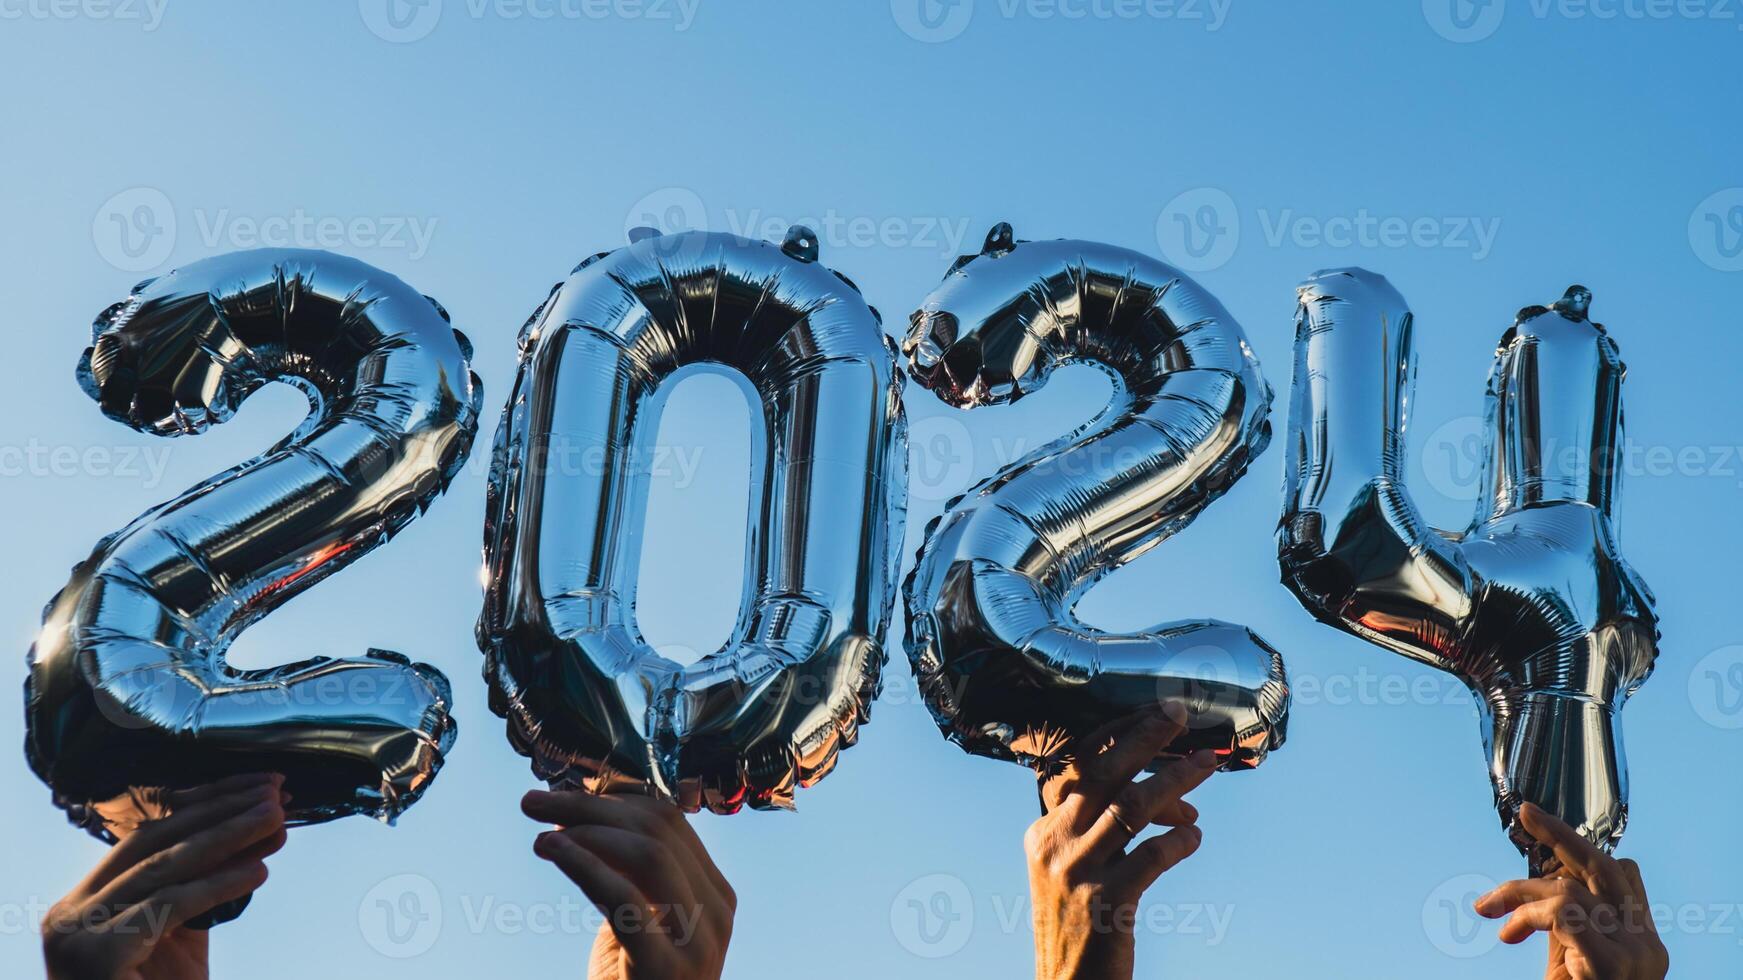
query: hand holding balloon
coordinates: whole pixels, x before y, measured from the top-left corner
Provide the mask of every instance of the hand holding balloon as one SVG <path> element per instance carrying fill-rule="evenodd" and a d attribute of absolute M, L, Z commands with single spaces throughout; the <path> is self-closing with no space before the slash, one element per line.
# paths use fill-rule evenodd
<path fill-rule="evenodd" d="M 133 826 L 116 825 L 121 840 L 75 888 L 47 911 L 42 928 L 45 963 L 50 980 L 206 980 L 208 932 L 186 926 L 189 920 L 213 908 L 248 896 L 267 879 L 263 860 L 285 844 L 283 776 L 260 774 L 233 777 L 221 782 L 135 801 L 155 816 Z"/>
<path fill-rule="evenodd" d="M 1520 808 L 1520 822 L 1538 843 L 1554 852 L 1562 870 L 1554 877 L 1508 881 L 1476 900 L 1475 911 L 1489 919 L 1512 915 L 1499 931 L 1501 941 L 1518 944 L 1537 931 L 1549 933 L 1547 980 L 1661 980 L 1668 972 L 1669 955 L 1656 931 L 1640 870 L 1634 860 L 1617 860 L 1596 847 L 1562 821 L 1528 802 Z"/>
<path fill-rule="evenodd" d="M 1042 782 L 1041 794 L 1046 813 L 1029 828 L 1024 842 L 1028 860 L 1036 950 L 1036 975 L 1041 980 L 1132 978 L 1136 911 L 1141 895 L 1166 871 L 1194 853 L 1202 840 L 1195 808 L 1181 797 L 1207 779 L 1217 767 L 1216 754 L 1207 748 L 1165 763 L 1153 777 L 1134 781 L 1186 728 L 1186 712 L 1177 703 L 1110 723 L 1076 743 L 1071 760 Z M 1126 849 L 1150 825 L 1174 828 Z"/>
<path fill-rule="evenodd" d="M 653 798 L 633 794 L 597 795 L 581 791 L 532 792 L 523 797 L 522 808 L 527 815 L 559 826 L 535 839 L 534 852 L 553 864 L 580 887 L 606 919 L 595 938 L 588 975 L 592 980 L 716 980 L 721 974 L 732 929 L 737 897 L 678 807 Z"/>

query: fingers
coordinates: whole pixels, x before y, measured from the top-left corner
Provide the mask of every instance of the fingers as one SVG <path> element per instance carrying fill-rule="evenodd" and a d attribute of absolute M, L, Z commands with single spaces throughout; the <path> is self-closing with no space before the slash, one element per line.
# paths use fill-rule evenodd
<path fill-rule="evenodd" d="M 1185 711 L 1178 704 L 1170 702 L 1160 711 L 1145 714 L 1121 734 L 1114 737 L 1107 749 L 1086 759 L 1080 757 L 1079 768 L 1085 780 L 1104 785 L 1123 785 L 1139 775 L 1171 741 L 1185 730 Z"/>
<path fill-rule="evenodd" d="M 1112 871 L 1114 878 L 1126 887 L 1134 897 L 1150 887 L 1158 877 L 1195 852 L 1202 842 L 1202 831 L 1195 825 L 1176 827 L 1166 833 L 1141 842 Z"/>
<path fill-rule="evenodd" d="M 283 801 L 282 776 L 275 774 L 252 774 L 230 778 L 208 786 L 173 792 L 164 798 L 170 809 L 169 816 L 144 822 L 109 851 L 81 884 L 80 888 L 86 895 L 100 891 L 117 877 L 153 855 L 169 848 L 203 830 L 267 801 Z"/>
<path fill-rule="evenodd" d="M 1639 865 L 1634 860 L 1625 858 L 1617 862 L 1628 883 L 1630 897 L 1636 900 L 1643 908 L 1650 904 Z"/>
<path fill-rule="evenodd" d="M 661 800 L 628 794 L 599 795 L 581 791 L 550 792 L 534 790 L 522 797 L 522 810 L 529 817 L 563 827 L 590 825 L 617 828 L 646 836 L 681 851 L 679 856 L 701 871 L 705 883 L 721 896 L 732 896 L 731 887 L 712 860 L 700 838 L 678 808 Z"/>
<path fill-rule="evenodd" d="M 534 850 L 537 855 L 555 865 L 577 885 L 607 920 L 621 944 L 632 953 L 649 941 L 650 933 L 644 930 L 618 931 L 616 910 L 627 908 L 646 909 L 650 907 L 649 901 L 628 878 L 598 856 L 563 832 L 551 831 L 540 835 L 535 841 Z"/>
<path fill-rule="evenodd" d="M 172 929 L 217 906 L 252 893 L 264 884 L 268 876 L 267 866 L 257 858 L 245 858 L 230 862 L 197 879 L 166 888 L 149 902 L 129 910 L 129 914 L 148 907 L 156 910 L 162 922 Z"/>
<path fill-rule="evenodd" d="M 1594 893 L 1607 899 L 1620 899 L 1626 895 L 1627 881 L 1614 859 L 1591 843 L 1560 819 L 1527 801 L 1521 805 L 1519 812 L 1521 825 L 1539 842 L 1552 848 L 1556 857 L 1567 870 L 1583 879 Z"/>
<path fill-rule="evenodd" d="M 1065 763 L 1055 771 L 1044 771 L 1038 774 L 1041 783 L 1040 792 L 1045 812 L 1054 810 L 1076 791 L 1083 776 L 1081 769 L 1083 763 L 1104 751 L 1110 744 L 1142 719 L 1145 713 L 1139 712 L 1120 716 L 1104 723 L 1085 735 L 1073 741 Z"/>
<path fill-rule="evenodd" d="M 1217 764 L 1215 753 L 1209 750 L 1199 750 L 1189 757 L 1171 762 L 1150 778 L 1129 784 L 1118 793 L 1084 836 L 1085 844 L 1105 859 L 1115 858 L 1144 827 L 1154 824 L 1180 826 L 1195 823 L 1197 816 L 1197 809 L 1180 797 L 1204 782 L 1214 771 Z"/>
<path fill-rule="evenodd" d="M 626 878 L 644 895 L 666 904 L 685 904 L 693 907 L 698 904 L 694 888 L 682 869 L 682 855 L 662 842 L 634 832 L 596 825 L 579 825 L 555 832 L 593 853 Z"/>
<path fill-rule="evenodd" d="M 285 813 L 275 786 L 269 799 L 260 799 L 244 811 L 190 835 L 168 847 L 151 854 L 114 878 L 92 897 L 96 902 L 118 906 L 144 901 L 160 891 L 205 875 L 265 841 L 274 840 L 283 832 Z"/>
<path fill-rule="evenodd" d="M 1479 898 L 1474 904 L 1475 912 L 1487 918 L 1499 918 L 1531 902 L 1553 899 L 1577 903 L 1588 908 L 1595 904 L 1595 898 L 1581 882 L 1568 878 L 1509 880 Z"/>
<path fill-rule="evenodd" d="M 1508 944 L 1518 944 L 1537 931 L 1551 932 L 1567 902 L 1559 896 L 1527 902 L 1517 907 L 1510 918 L 1501 926 L 1498 935 L 1501 941 Z"/>

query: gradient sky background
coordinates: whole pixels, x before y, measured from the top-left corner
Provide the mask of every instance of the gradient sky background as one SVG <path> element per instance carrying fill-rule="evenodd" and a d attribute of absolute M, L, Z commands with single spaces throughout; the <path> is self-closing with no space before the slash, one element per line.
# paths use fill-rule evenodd
<path fill-rule="evenodd" d="M 852 276 L 897 329 L 958 252 L 1005 219 L 1024 237 L 1088 237 L 1165 255 L 1197 272 L 1243 323 L 1279 396 L 1273 428 L 1284 430 L 1295 283 L 1322 266 L 1360 264 L 1386 273 L 1415 306 L 1422 368 L 1409 467 L 1417 500 L 1442 525 L 1463 526 L 1474 491 L 1482 386 L 1495 341 L 1517 310 L 1583 281 L 1627 358 L 1631 460 L 1620 520 L 1626 555 L 1658 593 L 1664 636 L 1658 670 L 1625 711 L 1633 812 L 1621 852 L 1641 861 L 1679 976 L 1736 975 L 1742 962 L 1743 636 L 1734 584 L 1743 480 L 1736 369 L 1743 356 L 1743 141 L 1737 81 L 1743 22 L 1736 4 L 1536 1 L 1125 3 L 1121 0 L 870 0 L 860 3 L 526 0 L 373 0 L 268 5 L 162 0 L 0 0 L 6 150 L 0 162 L 0 306 L 7 318 L 0 486 L 8 561 L 0 620 L 13 648 L 0 679 L 16 693 L 41 607 L 104 532 L 279 438 L 305 411 L 289 388 L 260 392 L 234 422 L 196 439 L 156 440 L 104 419 L 73 381 L 91 318 L 138 279 L 184 261 L 261 243 L 333 247 L 392 271 L 442 301 L 476 344 L 491 431 L 512 375 L 515 331 L 553 282 L 636 223 L 750 232 L 816 221 L 826 262 Z M 1314 623 L 1279 584 L 1273 543 L 1282 455 L 1276 446 L 1196 525 L 1098 586 L 1081 611 L 1110 630 L 1207 615 L 1247 623 L 1285 652 L 1297 694 L 1287 744 L 1259 772 L 1219 776 L 1195 796 L 1208 834 L 1201 852 L 1152 889 L 1139 948 L 1143 976 L 1540 976 L 1544 944 L 1499 948 L 1467 901 L 1524 866 L 1496 824 L 1471 700 L 1454 680 Z M 359 818 L 296 831 L 246 917 L 213 933 L 217 976 L 423 978 L 580 976 L 593 920 L 575 913 L 578 892 L 529 852 L 535 828 L 515 805 L 532 780 L 486 706 L 473 639 L 484 455 L 399 539 L 250 630 L 233 651 L 242 666 L 392 648 L 439 666 L 455 681 L 461 738 L 431 793 L 392 829 Z M 1020 835 L 1036 813 L 1031 778 L 1019 768 L 967 756 L 938 737 L 897 648 L 872 723 L 832 776 L 800 795 L 798 813 L 697 818 L 700 831 L 742 898 L 728 976 L 1016 977 L 1032 969 Z M 726 636 L 739 596 L 747 417 L 730 383 L 702 377 L 678 392 L 662 438 L 680 462 L 655 490 L 644 570 L 643 627 L 653 642 L 710 651 Z M 1020 406 L 957 414 L 910 386 L 914 472 L 908 550 L 947 496 L 1094 412 L 1106 392 L 1094 371 L 1073 368 Z M 35 917 L 98 857 L 101 847 L 68 827 L 24 764 L 16 700 L 1 715 L 0 974 L 35 973 Z M 1417 244 L 1351 236 L 1365 218 L 1413 222 Z M 337 241 L 318 238 L 321 218 L 345 223 Z"/>

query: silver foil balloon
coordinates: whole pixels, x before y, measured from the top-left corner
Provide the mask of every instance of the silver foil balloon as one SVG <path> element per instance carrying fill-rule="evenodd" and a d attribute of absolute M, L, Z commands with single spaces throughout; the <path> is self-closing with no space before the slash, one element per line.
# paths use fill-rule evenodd
<path fill-rule="evenodd" d="M 273 249 L 233 253 L 197 262 L 142 285 L 97 317 L 78 379 L 107 415 L 143 432 L 191 435 L 228 419 L 247 396 L 270 381 L 290 382 L 308 395 L 313 412 L 291 435 L 263 454 L 214 476 L 101 540 L 49 606 L 30 656 L 26 693 L 28 761 L 76 823 L 109 840 L 149 812 L 158 790 L 193 786 L 241 771 L 284 772 L 292 823 L 308 823 L 360 812 L 389 819 L 414 803 L 434 778 L 455 736 L 448 682 L 437 670 L 383 650 L 346 660 L 318 658 L 256 671 L 228 666 L 224 654 L 239 633 L 294 596 L 379 546 L 428 506 L 463 463 L 476 427 L 479 385 L 469 368 L 470 348 L 439 306 L 398 279 L 359 261 L 323 252 Z"/>
<path fill-rule="evenodd" d="M 1299 287 L 1295 375 L 1280 545 L 1284 581 L 1317 618 L 1376 644 L 1453 673 L 1479 695 L 1497 807 L 1509 835 L 1538 874 L 1553 868 L 1553 859 L 1516 822 L 1522 800 L 1555 813 L 1605 849 L 1619 840 L 1627 817 L 1626 780 L 1619 712 L 1624 701 L 1652 670 L 1658 636 L 1652 594 L 1619 554 L 1612 513 L 1619 487 L 1623 367 L 1614 341 L 1586 316 L 1591 293 L 1576 285 L 1551 307 L 1526 307 L 1501 339 L 1488 383 L 1488 430 L 1483 491 L 1472 525 L 1459 534 L 1428 527 L 1404 487 L 1405 431 L 1415 369 L 1412 314 L 1401 295 L 1382 277 L 1360 269 L 1321 271 Z"/>
<path fill-rule="evenodd" d="M 1016 241 L 1008 224 L 995 225 L 979 255 L 961 257 L 913 316 L 906 345 L 913 378 L 947 403 L 965 408 L 1011 402 L 1042 387 L 1057 365 L 1081 361 L 1101 367 L 1115 382 L 1113 402 L 1081 429 L 1022 458 L 951 503 L 930 526 L 906 588 L 907 650 L 925 697 L 944 733 L 970 752 L 1037 765 L 1063 754 L 1072 740 L 1121 715 L 1171 699 L 1185 704 L 1191 727 L 1171 751 L 1212 748 L 1229 770 L 1256 766 L 1284 740 L 1289 698 L 1282 656 L 1245 627 L 1214 621 L 1168 622 L 1135 634 L 1111 635 L 1077 621 L 1072 607 L 1091 585 L 1187 525 L 1240 477 L 1268 443 L 1270 394 L 1240 327 L 1214 297 L 1176 269 L 1134 251 L 1084 241 Z"/>
<path fill-rule="evenodd" d="M 630 245 L 586 260 L 552 291 L 521 331 L 521 365 L 496 436 L 485 528 L 486 597 L 478 632 L 493 709 L 507 719 L 510 740 L 551 784 L 651 792 L 689 809 L 790 808 L 795 788 L 818 780 L 834 766 L 839 749 L 853 744 L 878 689 L 905 514 L 906 434 L 893 346 L 854 285 L 818 262 L 815 235 L 795 226 L 780 246 L 718 233 L 691 232 L 663 237 L 639 228 Z M 735 628 L 723 647 L 689 666 L 663 656 L 642 639 L 634 609 L 654 441 L 670 377 L 691 365 L 709 365 L 744 383 L 756 417 L 744 598 Z"/>

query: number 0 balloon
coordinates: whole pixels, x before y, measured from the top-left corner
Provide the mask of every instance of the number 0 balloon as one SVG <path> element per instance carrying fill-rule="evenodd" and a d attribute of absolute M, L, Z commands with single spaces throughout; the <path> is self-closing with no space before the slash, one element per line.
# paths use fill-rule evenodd
<path fill-rule="evenodd" d="M 227 420 L 246 397 L 272 380 L 294 384 L 308 395 L 314 411 L 294 433 L 262 455 L 211 478 L 101 540 L 47 609 L 27 678 L 28 757 L 74 820 L 103 836 L 149 812 L 154 789 L 188 787 L 247 770 L 284 772 L 293 822 L 310 822 L 362 811 L 390 818 L 414 802 L 433 779 L 455 736 L 448 680 L 432 668 L 380 650 L 352 660 L 317 658 L 260 671 L 227 666 L 223 654 L 239 633 L 286 601 L 380 545 L 429 506 L 464 462 L 476 425 L 479 385 L 469 368 L 470 347 L 436 304 L 394 277 L 355 260 L 315 251 L 261 249 L 200 261 L 143 284 L 98 317 L 78 376 L 107 416 L 162 436 L 197 432 Z"/>
<path fill-rule="evenodd" d="M 1280 544 L 1284 580 L 1315 617 L 1374 643 L 1455 674 L 1479 694 L 1496 803 L 1507 832 L 1538 874 L 1554 867 L 1554 858 L 1517 823 L 1518 806 L 1527 800 L 1559 816 L 1597 845 L 1613 848 L 1626 822 L 1626 777 L 1619 713 L 1623 703 L 1653 669 L 1658 634 L 1651 593 L 1620 555 L 1612 514 L 1621 475 L 1614 456 L 1622 436 L 1621 390 L 1624 372 L 1615 342 L 1586 316 L 1591 293 L 1576 285 L 1551 307 L 1527 307 L 1501 338 L 1488 384 L 1488 430 L 1483 491 L 1473 523 L 1459 535 L 1440 532 L 1424 522 L 1403 483 L 1404 435 L 1414 380 L 1413 317 L 1403 297 L 1382 277 L 1360 269 L 1322 271 L 1299 287 L 1295 376 Z"/>
<path fill-rule="evenodd" d="M 583 262 L 531 317 L 521 335 L 521 365 L 498 431 L 492 466 L 485 538 L 486 599 L 478 630 L 493 709 L 507 718 L 510 738 L 542 779 L 595 789 L 641 786 L 691 810 L 790 807 L 794 790 L 828 773 L 842 747 L 852 744 L 877 690 L 904 517 L 906 441 L 893 348 L 853 284 L 818 263 L 815 236 L 795 226 L 781 246 L 710 232 L 648 237 Z M 726 646 L 692 665 L 681 665 L 650 648 L 633 620 L 651 458 L 663 396 L 677 371 L 708 363 L 745 382 L 759 414 L 744 604 Z"/>
<path fill-rule="evenodd" d="M 1042 387 L 1055 367 L 1074 360 L 1098 365 L 1115 381 L 1115 400 L 1079 432 L 1025 456 L 954 502 L 928 527 L 918 563 L 907 584 L 908 652 L 925 697 L 945 734 L 973 753 L 1032 763 L 1058 755 L 1072 740 L 1123 714 L 1171 699 L 1186 704 L 1191 726 L 1175 750 L 1215 749 L 1226 769 L 1254 767 L 1284 739 L 1289 695 L 1281 656 L 1244 627 L 1213 621 L 1167 622 L 1135 635 L 1110 635 L 1076 621 L 1071 608 L 1093 583 L 1183 528 L 1236 481 L 1268 442 L 1270 394 L 1238 324 L 1215 298 L 1177 270 L 1136 252 L 1083 241 L 1016 242 L 1009 224 L 994 227 L 980 254 L 961 258 L 914 314 L 907 346 L 915 380 L 959 408 L 1010 402 Z"/>

